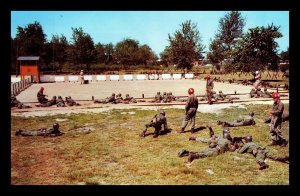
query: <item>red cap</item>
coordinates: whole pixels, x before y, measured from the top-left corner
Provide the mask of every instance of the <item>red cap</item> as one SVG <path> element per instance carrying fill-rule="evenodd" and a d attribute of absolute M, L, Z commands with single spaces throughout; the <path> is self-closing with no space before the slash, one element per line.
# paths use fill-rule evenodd
<path fill-rule="evenodd" d="M 188 91 L 189 94 L 193 94 L 194 93 L 194 89 L 193 88 L 189 88 Z"/>
<path fill-rule="evenodd" d="M 279 93 L 275 92 L 272 94 L 273 99 L 274 98 L 280 98 L 280 97 Z"/>

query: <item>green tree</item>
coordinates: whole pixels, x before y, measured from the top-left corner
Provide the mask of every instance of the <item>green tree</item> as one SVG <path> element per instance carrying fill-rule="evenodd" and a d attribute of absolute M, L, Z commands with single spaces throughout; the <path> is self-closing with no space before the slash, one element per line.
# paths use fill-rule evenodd
<path fill-rule="evenodd" d="M 16 41 L 17 39 L 17 45 L 19 56 L 39 56 L 43 53 L 44 45 L 46 41 L 46 36 L 43 31 L 42 27 L 39 22 L 35 21 L 33 24 L 29 24 L 24 28 L 23 28 L 19 26 L 17 28 Z"/>
<path fill-rule="evenodd" d="M 72 52 L 71 50 L 71 55 L 74 55 L 75 62 L 80 64 L 81 69 L 83 64 L 87 65 L 86 66 L 87 71 L 88 70 L 91 64 L 95 62 L 96 57 L 96 53 L 93 40 L 92 39 L 90 35 L 84 32 L 83 31 L 81 27 L 79 28 L 72 28 L 73 32 L 72 37 L 74 47 Z M 70 55 L 70 50 L 69 53 Z"/>
<path fill-rule="evenodd" d="M 62 71 L 62 65 L 66 62 L 68 54 L 67 53 L 67 49 L 69 45 L 69 44 L 65 36 L 62 34 L 61 36 L 55 35 L 53 35 L 51 42 L 51 43 L 53 50 L 53 61 L 55 70 L 60 69 L 58 70 Z"/>
<path fill-rule="evenodd" d="M 173 63 L 171 58 L 171 54 L 170 47 L 168 46 L 166 46 L 163 52 L 160 53 L 160 57 L 161 63 L 162 64 L 166 66 L 168 66 Z"/>
<path fill-rule="evenodd" d="M 137 57 L 137 53 L 139 49 L 139 42 L 135 40 L 127 38 L 122 41 L 117 43 L 115 47 L 115 55 L 114 55 L 116 59 L 115 60 L 119 63 L 125 65 L 133 65 L 137 64 L 137 60 L 136 62 Z"/>
<path fill-rule="evenodd" d="M 101 64 L 105 63 L 106 56 L 105 55 L 105 46 L 103 44 L 99 43 L 95 45 L 96 55 L 96 62 Z"/>
<path fill-rule="evenodd" d="M 191 69 L 192 67 L 192 62 L 202 57 L 202 52 L 204 48 L 204 47 L 201 42 L 202 42 L 199 31 L 197 29 L 197 25 L 191 23 L 191 20 L 188 20 L 180 25 L 181 29 L 176 31 L 175 32 L 173 38 L 169 33 L 169 37 L 170 47 L 169 45 L 170 51 L 170 57 L 173 63 L 177 64 L 177 68 L 186 69 L 184 68 Z"/>
<path fill-rule="evenodd" d="M 280 27 L 279 26 L 275 26 L 272 24 L 267 27 L 258 27 L 249 29 L 246 34 L 239 43 L 239 45 L 236 50 L 234 54 L 234 61 L 233 65 L 235 70 L 240 70 L 244 72 L 254 72 L 257 70 L 266 70 L 264 69 L 273 70 L 278 70 L 278 66 L 279 58 L 277 54 L 278 43 L 274 40 L 283 36 L 279 31 Z"/>
<path fill-rule="evenodd" d="M 222 60 L 227 59 L 232 59 L 232 54 L 237 46 L 238 41 L 243 35 L 243 29 L 245 25 L 245 19 L 242 17 L 240 12 L 236 11 L 233 11 L 226 13 L 224 17 L 219 20 L 219 25 L 218 30 L 215 36 L 214 40 L 212 40 L 209 47 L 210 51 L 207 58 L 208 58 L 214 63 L 222 62 Z"/>
<path fill-rule="evenodd" d="M 285 60 L 289 60 L 289 46 L 287 50 L 288 51 L 282 51 L 280 54 L 280 58 L 285 61 Z"/>
<path fill-rule="evenodd" d="M 114 47 L 112 43 L 108 43 L 110 44 L 106 44 L 104 47 L 105 60 L 105 64 L 112 64 L 114 59 L 114 56 L 115 52 Z"/>
<path fill-rule="evenodd" d="M 146 65 L 151 62 L 153 64 L 157 59 L 156 55 L 154 53 L 151 48 L 147 45 L 145 45 L 147 44 L 143 45 L 138 49 L 136 57 L 137 57 L 136 61 L 139 65 L 140 64 Z"/>

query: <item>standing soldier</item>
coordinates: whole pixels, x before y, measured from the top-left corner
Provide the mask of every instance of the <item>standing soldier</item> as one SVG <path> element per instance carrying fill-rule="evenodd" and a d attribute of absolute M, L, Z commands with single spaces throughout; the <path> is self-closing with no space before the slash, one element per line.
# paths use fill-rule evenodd
<path fill-rule="evenodd" d="M 207 75 L 204 79 L 205 79 L 207 80 L 206 85 L 206 92 L 209 105 L 210 104 L 211 104 L 213 103 L 211 99 L 212 99 L 213 93 L 213 91 L 212 93 L 214 86 L 214 82 L 213 84 L 214 79 L 209 76 L 211 75 Z"/>
<path fill-rule="evenodd" d="M 259 170 L 261 170 L 265 169 L 269 167 L 270 166 L 266 164 L 265 161 L 266 158 L 269 158 L 275 161 L 285 162 L 289 161 L 289 156 L 283 156 L 281 157 L 275 156 L 265 148 L 258 146 L 256 143 L 252 142 L 252 136 L 248 136 L 244 139 L 246 142 L 246 144 L 242 146 L 242 147 L 238 149 L 238 153 L 248 153 L 253 154 L 255 158 L 257 163 L 260 165 Z"/>
<path fill-rule="evenodd" d="M 189 88 L 188 91 L 189 96 L 188 98 L 185 106 L 186 116 L 182 123 L 181 130 L 179 133 L 184 133 L 184 129 L 185 129 L 189 121 L 191 121 L 191 133 L 194 133 L 195 123 L 196 114 L 198 107 L 198 100 L 196 96 L 194 94 L 194 90 L 193 88 Z"/>
<path fill-rule="evenodd" d="M 288 142 L 283 136 L 280 130 L 281 129 L 282 117 L 284 109 L 284 106 L 280 99 L 279 93 L 275 92 L 274 92 L 272 96 L 274 100 L 272 111 L 269 113 L 272 115 L 271 118 L 271 123 L 270 130 L 272 141 L 271 145 L 280 145 L 284 147 L 285 146 L 289 143 Z"/>
<path fill-rule="evenodd" d="M 164 131 L 166 131 L 168 129 L 167 124 L 167 120 L 165 116 L 165 112 L 163 111 L 159 112 L 161 113 L 155 115 L 151 121 L 151 122 L 146 124 L 145 126 L 145 130 L 140 134 L 141 137 L 145 137 L 147 135 L 145 135 L 147 131 L 148 126 L 149 127 L 153 127 L 155 128 L 154 135 L 153 137 L 156 138 L 160 133 L 162 126 L 163 124 L 164 126 Z"/>
<path fill-rule="evenodd" d="M 254 84 L 254 88 L 257 89 L 260 87 L 261 83 L 261 75 L 259 71 L 256 71 L 255 74 L 255 80 L 256 80 Z"/>
<path fill-rule="evenodd" d="M 84 73 L 82 69 L 80 73 L 81 84 L 84 84 Z"/>
<path fill-rule="evenodd" d="M 37 94 L 37 98 L 39 102 L 39 103 L 44 104 L 42 103 L 47 103 L 48 99 L 44 98 L 48 95 L 44 95 L 43 93 L 44 89 L 44 87 L 41 87 Z"/>

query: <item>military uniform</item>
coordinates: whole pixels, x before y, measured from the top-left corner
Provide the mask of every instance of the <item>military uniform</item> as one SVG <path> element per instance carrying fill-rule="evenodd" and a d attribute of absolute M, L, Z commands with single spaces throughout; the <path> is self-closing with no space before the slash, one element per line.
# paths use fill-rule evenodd
<path fill-rule="evenodd" d="M 115 100 L 116 102 L 115 95 L 113 92 L 112 96 L 108 97 L 105 99 L 97 99 L 93 102 L 96 103 L 116 103 Z"/>
<path fill-rule="evenodd" d="M 258 97 L 257 92 L 254 88 L 252 90 L 251 88 L 250 94 L 250 98 L 257 98 Z"/>
<path fill-rule="evenodd" d="M 29 106 L 25 105 L 18 100 L 17 100 L 15 96 L 11 96 L 11 107 L 17 107 L 18 109 L 31 108 L 31 106 Z"/>
<path fill-rule="evenodd" d="M 168 128 L 167 124 L 167 120 L 165 116 L 165 113 L 163 112 L 159 113 L 161 114 L 156 114 L 150 122 L 145 125 L 145 130 L 141 133 L 141 137 L 145 137 L 146 131 L 147 133 L 147 128 L 152 127 L 156 128 L 155 129 L 153 138 L 154 137 L 157 137 L 160 133 L 162 126 L 163 124 L 164 126 L 164 130 L 167 130 Z"/>
<path fill-rule="evenodd" d="M 198 101 L 197 97 L 193 94 L 190 94 L 187 100 L 185 107 L 186 114 L 185 118 L 182 123 L 181 130 L 182 128 L 181 132 L 184 132 L 184 130 L 186 127 L 189 121 L 191 121 L 191 129 L 193 133 L 195 126 L 195 122 L 196 114 L 198 107 Z"/>
<path fill-rule="evenodd" d="M 270 129 L 271 137 L 274 143 L 281 144 L 286 142 L 285 138 L 283 136 L 281 130 L 280 132 L 281 127 L 283 111 L 284 111 L 284 106 L 283 104 L 280 100 L 276 103 L 275 101 L 272 108 L 271 124 Z"/>
<path fill-rule="evenodd" d="M 203 158 L 208 157 L 218 156 L 218 155 L 226 152 L 230 150 L 231 148 L 231 141 L 226 138 L 220 138 L 219 140 L 215 141 L 212 142 L 209 146 L 209 148 L 203 149 L 202 150 L 190 151 L 189 154 L 188 162 L 190 163 L 195 159 Z"/>
<path fill-rule="evenodd" d="M 256 160 L 256 162 L 262 167 L 259 169 L 264 169 L 267 167 L 268 167 L 265 163 L 265 159 L 268 158 L 269 158 L 275 161 L 286 162 L 288 159 L 288 157 L 283 157 L 275 156 L 265 148 L 259 146 L 253 142 L 248 142 L 242 146 L 238 151 L 238 153 L 248 153 L 253 154 Z"/>
<path fill-rule="evenodd" d="M 131 98 L 129 94 L 126 94 L 126 96 L 123 101 L 126 103 L 137 103 L 137 100 L 132 97 Z"/>
<path fill-rule="evenodd" d="M 64 133 L 60 132 L 59 128 L 54 126 L 52 127 L 47 129 L 43 128 L 36 130 L 29 130 L 31 131 L 23 130 L 19 130 L 14 134 L 17 136 L 59 136 L 63 134 Z"/>
<path fill-rule="evenodd" d="M 37 96 L 38 102 L 44 104 L 42 103 L 47 103 L 48 99 L 45 98 L 46 95 L 43 94 L 43 90 L 42 89 L 38 91 Z"/>
<path fill-rule="evenodd" d="M 207 78 L 206 89 L 207 99 L 209 103 L 212 103 L 212 100 L 211 100 L 213 96 L 213 91 L 214 85 L 213 81 L 215 80 L 213 78 L 209 78 L 208 80 Z"/>
<path fill-rule="evenodd" d="M 115 101 L 115 103 L 122 103 L 123 101 L 123 99 L 121 93 L 117 94 Z"/>
<path fill-rule="evenodd" d="M 80 106 L 80 104 L 79 103 L 75 103 L 77 102 L 75 101 L 71 98 L 71 96 L 67 97 L 66 96 L 66 101 L 68 106 Z"/>
<path fill-rule="evenodd" d="M 264 91 L 261 95 L 261 97 L 268 98 L 272 98 L 272 97 L 271 93 L 266 90 L 268 89 L 264 89 Z"/>
<path fill-rule="evenodd" d="M 257 89 L 258 89 L 261 84 L 261 74 L 257 71 L 255 76 L 255 80 L 256 80 L 254 84 L 254 88 Z"/>
<path fill-rule="evenodd" d="M 253 117 L 254 116 L 249 115 L 242 119 L 240 119 L 235 122 L 219 121 L 218 120 L 218 124 L 223 126 L 223 127 L 227 126 L 225 127 L 230 127 L 245 126 L 255 125 L 256 123 Z"/>
<path fill-rule="evenodd" d="M 58 96 L 57 102 L 56 106 L 57 104 L 57 107 L 65 107 L 65 103 L 61 96 Z"/>
<path fill-rule="evenodd" d="M 282 115 L 282 122 L 288 121 L 289 119 L 289 112 L 284 112 Z M 270 123 L 271 121 L 272 116 L 269 117 L 265 119 L 265 123 Z"/>

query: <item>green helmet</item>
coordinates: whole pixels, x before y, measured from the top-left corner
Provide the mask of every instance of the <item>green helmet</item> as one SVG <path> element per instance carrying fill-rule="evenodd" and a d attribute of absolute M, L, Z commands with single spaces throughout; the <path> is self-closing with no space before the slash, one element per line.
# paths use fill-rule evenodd
<path fill-rule="evenodd" d="M 252 142 L 252 136 L 247 136 L 243 139 L 245 139 L 246 143 L 251 142 Z"/>
<path fill-rule="evenodd" d="M 58 123 L 54 123 L 56 124 L 53 124 L 53 129 L 56 130 L 59 128 L 59 124 Z"/>

